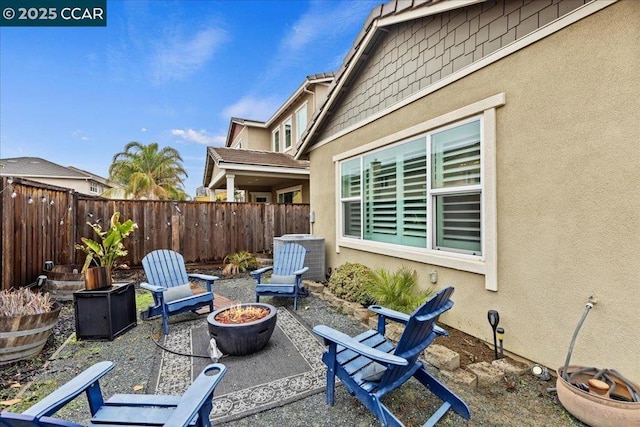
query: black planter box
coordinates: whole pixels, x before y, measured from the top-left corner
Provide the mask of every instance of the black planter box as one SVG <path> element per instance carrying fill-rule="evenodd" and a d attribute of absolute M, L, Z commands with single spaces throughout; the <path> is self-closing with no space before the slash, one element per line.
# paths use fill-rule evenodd
<path fill-rule="evenodd" d="M 127 283 L 114 284 L 109 288 L 97 290 L 73 292 L 74 300 L 76 339 L 111 340 L 137 325 L 137 317 L 135 301 L 135 290 L 133 282 Z"/>

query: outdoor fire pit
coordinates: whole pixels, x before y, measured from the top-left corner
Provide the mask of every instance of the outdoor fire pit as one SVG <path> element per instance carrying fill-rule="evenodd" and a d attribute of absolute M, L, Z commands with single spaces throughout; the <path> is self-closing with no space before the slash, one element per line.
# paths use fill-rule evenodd
<path fill-rule="evenodd" d="M 271 305 L 259 303 L 246 303 L 217 310 L 207 316 L 209 335 L 215 339 L 219 350 L 225 354 L 237 356 L 255 353 L 266 346 L 275 328 L 277 317 L 277 309 Z"/>

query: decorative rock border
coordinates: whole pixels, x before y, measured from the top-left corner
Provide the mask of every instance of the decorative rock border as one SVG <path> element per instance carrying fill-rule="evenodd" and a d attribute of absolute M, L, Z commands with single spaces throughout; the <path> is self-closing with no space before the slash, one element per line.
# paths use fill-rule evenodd
<path fill-rule="evenodd" d="M 423 353 L 423 359 L 431 365 L 440 370 L 441 374 L 449 380 L 466 386 L 472 389 L 479 387 L 490 387 L 498 383 L 507 375 L 518 376 L 528 372 L 530 368 L 526 366 L 516 366 L 506 359 L 495 360 L 490 363 L 483 362 L 467 365 L 464 369 L 460 367 L 460 354 L 444 346 L 437 344 L 431 344 Z M 358 304 L 341 299 L 332 294 L 324 284 L 312 281 L 306 280 L 302 283 L 313 294 L 344 313 L 353 317 L 366 327 L 372 329 L 377 328 L 377 315 Z M 399 340 L 403 330 L 403 325 L 392 323 L 386 327 L 386 337 L 395 342 Z"/>

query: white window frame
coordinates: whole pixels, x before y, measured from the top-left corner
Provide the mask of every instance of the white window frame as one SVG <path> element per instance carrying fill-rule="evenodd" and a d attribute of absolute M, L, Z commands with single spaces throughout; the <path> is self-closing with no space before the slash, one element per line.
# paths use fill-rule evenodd
<path fill-rule="evenodd" d="M 281 127 L 278 127 L 272 131 L 272 148 L 274 152 L 280 152 L 281 147 L 282 143 L 280 136 L 281 135 L 280 128 Z M 276 144 L 276 135 L 278 135 L 278 141 Z"/>
<path fill-rule="evenodd" d="M 294 186 L 278 190 L 276 191 L 277 196 L 276 200 L 280 203 L 279 200 L 279 196 L 282 194 L 289 193 L 297 191 L 300 191 L 301 198 L 302 196 L 302 185 L 296 185 L 298 186 Z"/>
<path fill-rule="evenodd" d="M 302 135 L 307 125 L 308 118 L 307 101 L 302 106 L 295 111 L 296 125 L 296 145 L 300 142 Z M 300 124 L 299 115 L 303 110 L 305 114 L 305 118 L 304 123 Z"/>
<path fill-rule="evenodd" d="M 386 255 L 393 253 L 395 257 L 403 258 L 413 261 L 485 275 L 485 289 L 497 292 L 497 218 L 496 195 L 496 109 L 505 104 L 505 94 L 501 93 L 475 103 L 416 125 L 340 154 L 334 157 L 336 192 L 336 253 L 343 247 Z M 363 240 L 342 235 L 343 223 L 341 196 L 341 176 L 340 165 L 342 161 L 385 147 L 389 147 L 397 143 L 419 135 L 459 124 L 478 117 L 481 121 L 481 237 L 482 243 L 480 256 L 461 253 L 432 250 L 433 234 L 433 212 L 427 212 L 428 229 L 427 234 L 428 242 L 427 249 Z"/>
<path fill-rule="evenodd" d="M 291 115 L 282 123 L 283 135 L 283 152 L 290 151 L 293 146 L 293 119 Z M 287 142 L 287 124 L 289 127 L 289 138 Z"/>
<path fill-rule="evenodd" d="M 97 181 L 91 180 L 89 182 L 89 191 L 93 193 L 98 193 L 99 187 L 99 185 Z"/>

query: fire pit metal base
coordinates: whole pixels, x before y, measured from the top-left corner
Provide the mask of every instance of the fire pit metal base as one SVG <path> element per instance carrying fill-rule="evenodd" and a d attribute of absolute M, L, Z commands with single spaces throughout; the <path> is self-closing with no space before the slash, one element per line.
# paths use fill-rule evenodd
<path fill-rule="evenodd" d="M 240 304 L 239 307 L 261 307 L 269 310 L 269 314 L 265 317 L 259 320 L 251 322 L 236 324 L 232 324 L 222 323 L 215 320 L 216 315 L 232 308 L 230 307 L 217 310 L 208 315 L 207 319 L 209 332 L 210 336 L 215 339 L 219 350 L 228 355 L 240 356 L 254 353 L 264 348 L 268 342 L 275 328 L 277 317 L 277 309 L 271 305 L 259 303 L 248 303 L 244 304 Z"/>

